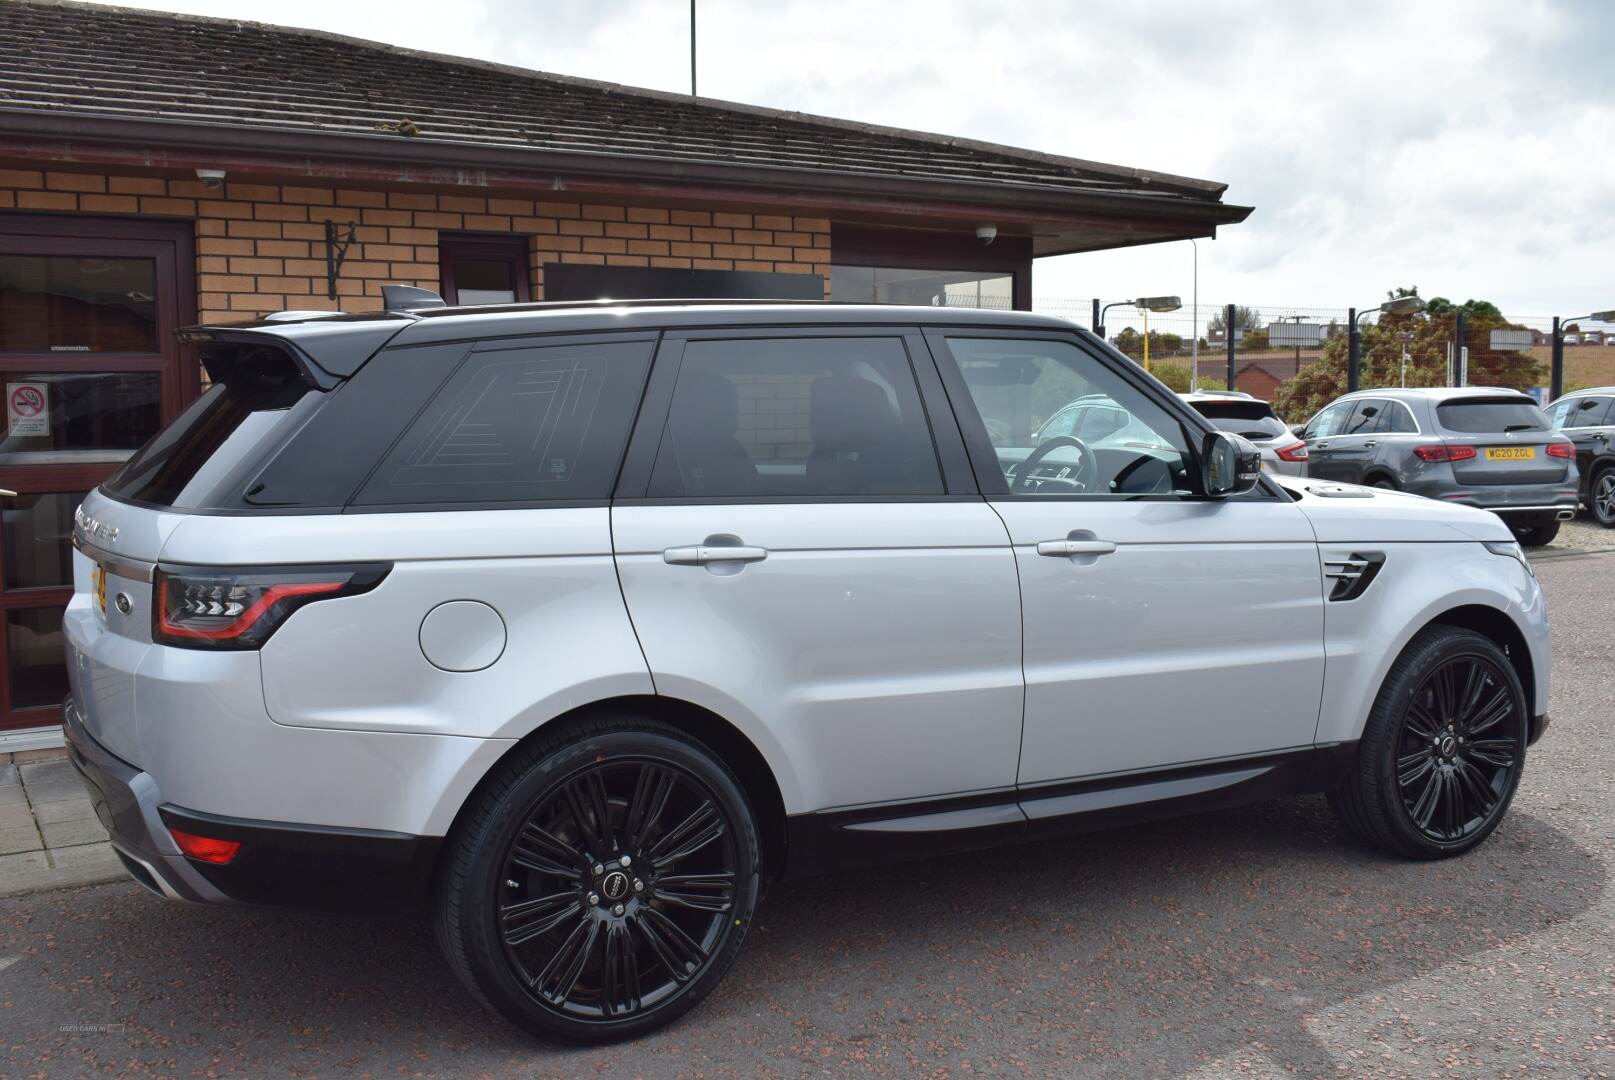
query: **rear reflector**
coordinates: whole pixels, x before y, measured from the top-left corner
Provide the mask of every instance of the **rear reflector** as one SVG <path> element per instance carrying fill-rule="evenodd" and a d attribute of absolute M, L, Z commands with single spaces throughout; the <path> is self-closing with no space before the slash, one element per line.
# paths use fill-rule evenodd
<path fill-rule="evenodd" d="M 200 836 L 170 826 L 169 830 L 180 850 L 188 857 L 204 862 L 222 865 L 232 861 L 241 847 L 241 842 Z"/>
<path fill-rule="evenodd" d="M 1275 450 L 1275 455 L 1285 462 L 1306 462 L 1308 458 L 1308 450 L 1305 443 L 1299 441 L 1289 445 Z"/>
<path fill-rule="evenodd" d="M 1474 446 L 1462 445 L 1450 446 L 1446 445 L 1417 446 L 1414 451 L 1417 456 L 1426 462 L 1447 462 L 1474 459 L 1478 455 Z"/>
<path fill-rule="evenodd" d="M 1572 459 L 1576 456 L 1573 444 L 1566 442 L 1552 442 L 1547 445 L 1546 450 L 1548 456 L 1565 459 Z"/>

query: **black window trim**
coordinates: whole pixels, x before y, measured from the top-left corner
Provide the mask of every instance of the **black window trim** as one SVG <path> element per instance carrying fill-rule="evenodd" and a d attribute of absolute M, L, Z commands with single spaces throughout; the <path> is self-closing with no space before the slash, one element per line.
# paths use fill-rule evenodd
<path fill-rule="evenodd" d="M 924 331 L 957 420 L 983 497 L 993 501 L 1072 502 L 1170 501 L 1175 502 L 1232 501 L 1227 499 L 1210 499 L 1201 489 L 1201 441 L 1218 430 L 1179 396 L 1158 383 L 1128 357 L 1079 328 L 1069 332 L 1047 330 L 960 326 L 927 326 Z M 1026 494 L 1010 492 L 982 418 L 948 344 L 949 337 L 1000 340 L 1057 341 L 1071 344 L 1109 370 L 1180 422 L 1189 450 L 1190 477 L 1196 488 L 1192 494 L 1144 494 L 1120 496 L 1112 493 Z M 1291 501 L 1264 475 L 1254 491 L 1231 500 Z"/>
<path fill-rule="evenodd" d="M 773 325 L 741 325 L 669 330 L 664 334 L 653 357 L 643 403 L 633 429 L 612 502 L 627 505 L 778 505 L 844 503 L 931 503 L 981 500 L 956 421 L 920 327 L 897 324 L 841 324 L 826 326 L 807 324 Z M 895 337 L 906 352 L 943 486 L 941 493 L 913 494 L 702 496 L 649 496 L 651 477 L 664 434 L 686 346 L 692 342 L 782 339 Z"/>

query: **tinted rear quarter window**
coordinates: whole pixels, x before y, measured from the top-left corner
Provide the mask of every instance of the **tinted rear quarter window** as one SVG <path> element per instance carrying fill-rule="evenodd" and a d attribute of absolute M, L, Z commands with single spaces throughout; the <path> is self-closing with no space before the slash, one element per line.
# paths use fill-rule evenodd
<path fill-rule="evenodd" d="M 1530 431 L 1547 430 L 1550 426 L 1547 415 L 1532 401 L 1513 398 L 1491 398 L 1487 399 L 1464 399 L 1438 404 L 1436 409 L 1437 419 L 1445 430 L 1460 433 L 1502 433 L 1508 431 Z"/>
<path fill-rule="evenodd" d="M 143 447 L 104 483 L 103 490 L 115 497 L 175 509 L 209 508 L 231 498 L 244 470 L 255 467 L 270 447 L 280 443 L 317 409 L 326 396 L 308 385 L 289 357 L 271 346 L 213 349 L 206 358 L 215 384 Z"/>
<path fill-rule="evenodd" d="M 608 500 L 648 370 L 653 338 L 610 341 L 578 340 L 528 343 L 518 347 L 484 348 L 470 354 L 388 454 L 354 501 L 356 505 L 484 504 L 497 505 Z"/>

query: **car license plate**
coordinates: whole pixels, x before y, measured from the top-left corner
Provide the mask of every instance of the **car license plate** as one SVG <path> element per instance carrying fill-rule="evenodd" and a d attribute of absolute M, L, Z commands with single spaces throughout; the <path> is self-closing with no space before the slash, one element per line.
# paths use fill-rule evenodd
<path fill-rule="evenodd" d="M 92 587 L 97 607 L 104 619 L 106 612 L 106 572 L 103 566 L 98 563 L 93 565 L 91 573 L 92 579 Z"/>
<path fill-rule="evenodd" d="M 1501 460 L 1530 460 L 1535 458 L 1535 447 L 1488 447 L 1485 451 L 1486 459 L 1494 461 Z"/>

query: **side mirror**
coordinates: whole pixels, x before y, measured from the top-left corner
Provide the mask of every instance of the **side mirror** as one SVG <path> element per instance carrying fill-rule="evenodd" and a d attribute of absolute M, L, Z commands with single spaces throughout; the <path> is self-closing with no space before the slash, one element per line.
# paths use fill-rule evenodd
<path fill-rule="evenodd" d="M 1288 429 L 1291 434 L 1299 438 L 1306 438 L 1306 423 L 1289 424 Z"/>
<path fill-rule="evenodd" d="M 1218 431 L 1206 435 L 1202 445 L 1201 462 L 1203 489 L 1208 498 L 1223 498 L 1248 492 L 1255 488 L 1261 474 L 1261 452 L 1249 441 L 1233 433 Z"/>

